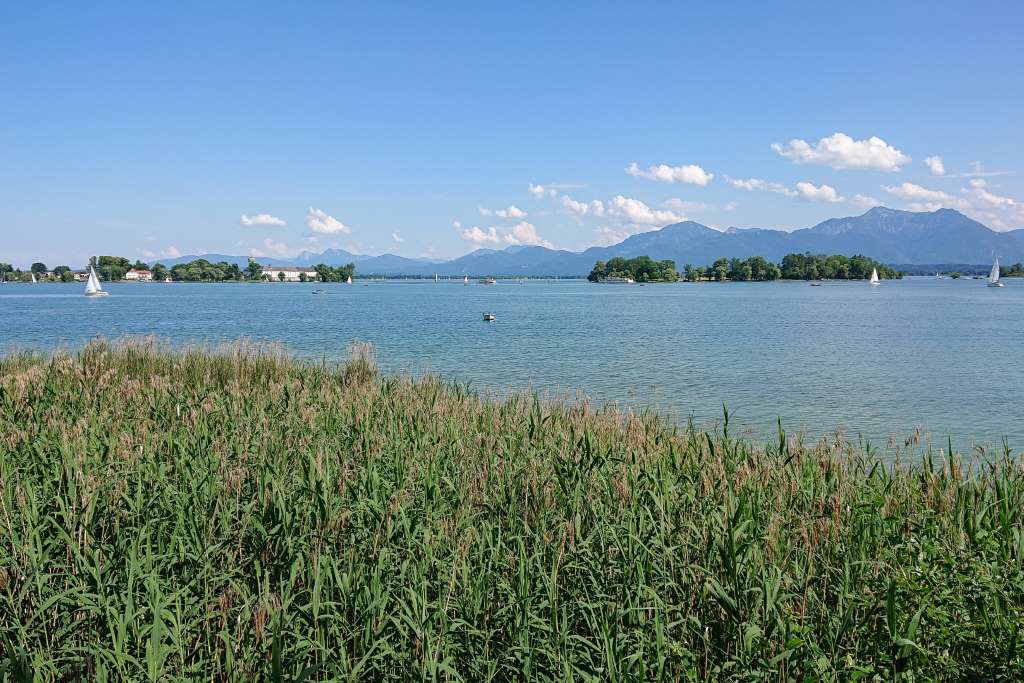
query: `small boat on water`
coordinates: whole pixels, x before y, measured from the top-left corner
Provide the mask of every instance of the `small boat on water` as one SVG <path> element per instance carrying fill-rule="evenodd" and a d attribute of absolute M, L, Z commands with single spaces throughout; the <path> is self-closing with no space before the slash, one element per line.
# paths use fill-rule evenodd
<path fill-rule="evenodd" d="M 626 277 L 605 277 L 598 282 L 606 284 L 635 284 L 634 278 Z"/>
<path fill-rule="evenodd" d="M 869 281 L 872 286 L 876 286 L 880 284 L 880 282 L 877 271 L 877 268 L 873 268 L 873 270 Z"/>
<path fill-rule="evenodd" d="M 31 275 L 31 280 L 32 284 L 37 284 L 38 281 L 34 272 L 32 272 Z"/>
<path fill-rule="evenodd" d="M 312 294 L 316 295 L 320 295 L 327 294 L 326 290 L 320 289 L 314 289 L 316 290 L 312 290 Z"/>
<path fill-rule="evenodd" d="M 818 287 L 822 286 L 822 283 L 820 282 L 812 282 L 811 281 L 810 286 L 814 287 Z"/>
<path fill-rule="evenodd" d="M 496 316 L 492 313 L 486 311 L 483 315 L 483 320 L 488 322 L 496 320 Z"/>
<path fill-rule="evenodd" d="M 486 278 L 479 280 L 479 284 L 490 285 L 494 285 L 496 284 L 496 280 L 492 278 Z"/>
<path fill-rule="evenodd" d="M 1000 280 L 1000 268 L 998 258 L 996 258 L 992 267 L 988 280 L 987 287 L 1005 287 L 1004 283 Z"/>
<path fill-rule="evenodd" d="M 85 292 L 85 296 L 90 297 L 100 297 L 107 296 L 110 294 L 104 290 L 103 290 L 93 267 L 90 265 L 90 273 L 87 282 Z"/>
<path fill-rule="evenodd" d="M 352 284 L 352 277 L 350 274 L 347 278 L 346 283 L 348 284 Z"/>
<path fill-rule="evenodd" d="M 468 285 L 469 283 L 468 276 L 464 276 L 464 285 Z"/>

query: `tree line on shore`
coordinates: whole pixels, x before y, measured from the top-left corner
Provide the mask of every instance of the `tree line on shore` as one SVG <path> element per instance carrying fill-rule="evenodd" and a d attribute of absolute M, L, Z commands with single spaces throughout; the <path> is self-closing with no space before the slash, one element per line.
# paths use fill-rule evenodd
<path fill-rule="evenodd" d="M 586 279 L 592 282 L 597 282 L 609 278 L 629 278 L 637 282 L 676 282 L 679 278 L 674 260 L 666 260 L 656 261 L 647 256 L 641 256 L 630 259 L 615 257 L 606 262 L 600 260 L 596 262 L 594 267 Z"/>
<path fill-rule="evenodd" d="M 129 270 L 149 270 L 153 280 L 162 281 L 169 277 L 175 281 L 201 282 L 262 281 L 277 278 L 278 272 L 265 276 L 263 267 L 254 259 L 250 259 L 247 267 L 243 269 L 236 264 L 223 261 L 214 263 L 202 258 L 168 267 L 159 262 L 152 266 L 142 261 L 133 262 L 126 258 L 115 256 L 95 256 L 90 258 L 88 266 L 94 268 L 102 281 L 119 281 L 124 279 Z M 38 281 L 71 282 L 75 281 L 74 272 L 69 266 L 62 265 L 50 270 L 43 262 L 36 262 L 26 271 L 15 268 L 10 263 L 0 263 L 0 272 L 5 280 L 30 282 L 34 274 Z M 300 273 L 300 281 L 343 282 L 355 274 L 355 265 L 351 263 L 336 268 L 321 263 L 308 269 L 316 272 L 316 277 L 309 277 L 304 273 Z"/>
<path fill-rule="evenodd" d="M 708 266 L 684 265 L 682 278 L 689 282 L 706 281 L 750 281 L 844 279 L 855 280 L 868 279 L 873 270 L 877 270 L 880 279 L 902 279 L 902 273 L 867 256 L 822 255 L 792 253 L 784 256 L 780 264 L 772 263 L 760 255 L 744 259 L 736 258 L 720 258 Z M 607 262 L 597 261 L 587 279 L 593 282 L 599 282 L 608 278 L 630 278 L 637 282 L 674 282 L 679 279 L 674 260 L 655 261 L 645 255 L 629 259 L 615 257 Z"/>

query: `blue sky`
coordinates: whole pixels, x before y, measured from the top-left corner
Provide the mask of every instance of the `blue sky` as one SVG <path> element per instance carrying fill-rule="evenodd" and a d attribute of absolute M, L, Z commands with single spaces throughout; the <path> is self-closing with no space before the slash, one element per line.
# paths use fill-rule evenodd
<path fill-rule="evenodd" d="M 478 248 L 537 242 L 574 250 L 687 218 L 716 227 L 805 227 L 829 217 L 860 214 L 875 201 L 895 208 L 955 207 L 997 229 L 1024 227 L 1023 121 L 1024 7 L 1020 2 L 929 3 L 708 3 L 704 6 L 528 3 L 509 4 L 127 3 L 77 4 L 5 2 L 0 7 L 0 261 L 81 264 L 92 253 L 117 253 L 136 259 L 205 252 L 285 255 L 335 246 L 363 253 L 450 257 Z"/>

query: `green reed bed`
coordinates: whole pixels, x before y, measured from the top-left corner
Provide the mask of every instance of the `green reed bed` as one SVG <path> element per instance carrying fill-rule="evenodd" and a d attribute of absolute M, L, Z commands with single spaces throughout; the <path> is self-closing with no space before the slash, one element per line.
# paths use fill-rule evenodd
<path fill-rule="evenodd" d="M 1009 452 L 966 470 L 954 460 L 925 457 L 912 466 L 889 467 L 840 440 L 808 446 L 782 436 L 775 443 L 753 444 L 719 432 L 677 429 L 653 414 L 626 414 L 581 403 L 544 403 L 527 396 L 492 401 L 440 380 L 379 377 L 365 349 L 341 367 L 299 363 L 272 349 L 167 350 L 150 343 L 92 344 L 76 355 L 16 355 L 0 360 L 0 678 L 51 680 L 765 680 L 1020 679 L 1024 674 L 1023 471 Z"/>

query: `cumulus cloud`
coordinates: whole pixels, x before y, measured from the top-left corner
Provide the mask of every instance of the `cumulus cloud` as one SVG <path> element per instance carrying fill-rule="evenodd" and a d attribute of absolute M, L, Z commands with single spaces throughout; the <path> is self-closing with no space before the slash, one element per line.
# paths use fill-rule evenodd
<path fill-rule="evenodd" d="M 537 245 L 552 248 L 553 246 L 550 242 L 540 237 L 534 225 L 525 221 L 521 221 L 515 225 L 502 236 L 505 242 L 512 245 Z M 491 231 L 495 230 L 492 226 Z"/>
<path fill-rule="evenodd" d="M 782 184 L 775 182 L 768 181 L 758 178 L 741 179 L 727 178 L 727 181 L 735 187 L 749 191 L 766 191 L 786 195 L 784 196 L 795 197 L 798 193 Z"/>
<path fill-rule="evenodd" d="M 943 160 L 941 156 L 929 156 L 924 159 L 924 163 L 927 167 L 932 175 L 939 176 L 946 174 Z"/>
<path fill-rule="evenodd" d="M 839 132 L 821 139 L 813 146 L 803 139 L 794 139 L 785 145 L 775 142 L 770 147 L 778 154 L 798 164 L 809 164 L 826 165 L 836 169 L 865 169 L 894 172 L 911 161 L 910 157 L 878 137 L 873 136 L 865 140 L 855 140 L 848 135 Z"/>
<path fill-rule="evenodd" d="M 284 242 L 276 242 L 269 238 L 263 240 L 262 248 L 254 248 L 249 250 L 249 256 L 255 258 L 274 256 L 282 257 L 288 255 L 290 251 L 289 247 Z"/>
<path fill-rule="evenodd" d="M 307 216 L 307 225 L 314 232 L 324 234 L 339 234 L 337 233 L 351 234 L 351 228 L 332 216 L 321 210 L 310 207 Z"/>
<path fill-rule="evenodd" d="M 620 228 L 615 228 L 607 226 L 603 226 L 593 230 L 594 238 L 593 243 L 597 246 L 608 246 L 620 243 L 632 234 L 636 234 L 634 232 Z"/>
<path fill-rule="evenodd" d="M 882 205 L 881 201 L 873 197 L 860 194 L 856 194 L 851 202 L 863 208 L 868 209 Z"/>
<path fill-rule="evenodd" d="M 483 230 L 477 226 L 472 226 L 471 228 L 460 230 L 462 238 L 476 244 L 498 244 L 499 238 L 496 228 L 492 226 L 487 231 Z"/>
<path fill-rule="evenodd" d="M 177 258 L 182 255 L 181 251 L 175 246 L 172 245 L 167 247 L 163 252 L 163 256 L 170 258 Z"/>
<path fill-rule="evenodd" d="M 816 186 L 812 183 L 808 182 L 798 182 L 796 186 L 798 192 L 800 196 L 811 201 L 820 201 L 832 203 L 845 201 L 845 198 L 841 196 L 835 188 L 826 184 Z"/>
<path fill-rule="evenodd" d="M 391 235 L 393 241 L 397 243 L 401 243 L 404 242 L 404 238 L 400 235 L 400 233 L 396 231 L 393 231 Z"/>
<path fill-rule="evenodd" d="M 535 197 L 542 200 L 545 197 L 554 197 L 558 194 L 557 190 L 549 186 L 537 185 L 530 183 L 527 190 Z"/>
<path fill-rule="evenodd" d="M 262 226 L 272 226 L 281 227 L 286 226 L 286 222 L 282 219 L 266 213 L 262 213 L 250 216 L 243 213 L 240 218 L 240 224 L 245 227 Z"/>
<path fill-rule="evenodd" d="M 713 174 L 707 172 L 699 165 L 672 166 L 664 164 L 651 165 L 646 169 L 641 169 L 636 162 L 632 162 L 625 169 L 626 173 L 633 176 L 666 183 L 684 183 L 705 186 L 714 178 Z"/>
<path fill-rule="evenodd" d="M 521 209 L 513 205 L 509 205 L 506 209 L 489 209 L 482 207 L 479 208 L 480 215 L 489 217 L 492 216 L 504 219 L 515 220 L 519 220 L 527 217 L 527 213 Z"/>
<path fill-rule="evenodd" d="M 561 196 L 560 200 L 563 207 L 570 213 L 578 216 L 591 215 L 599 217 L 605 215 L 605 208 L 604 203 L 600 200 L 593 200 L 589 202 L 575 200 L 570 196 L 566 194 Z"/>
<path fill-rule="evenodd" d="M 924 201 L 933 202 L 952 201 L 954 198 L 946 192 L 938 190 L 931 190 L 910 182 L 905 182 L 897 186 L 882 186 L 882 189 L 898 198 L 910 201 Z"/>
<path fill-rule="evenodd" d="M 662 203 L 665 208 L 683 213 L 698 213 L 703 211 L 714 210 L 715 205 L 696 201 L 689 201 L 676 198 L 671 198 Z"/>
<path fill-rule="evenodd" d="M 628 222 L 644 225 L 655 225 L 662 226 L 682 221 L 683 217 L 670 210 L 653 209 L 645 203 L 636 199 L 617 195 L 610 201 L 608 209 L 609 213 Z"/>

